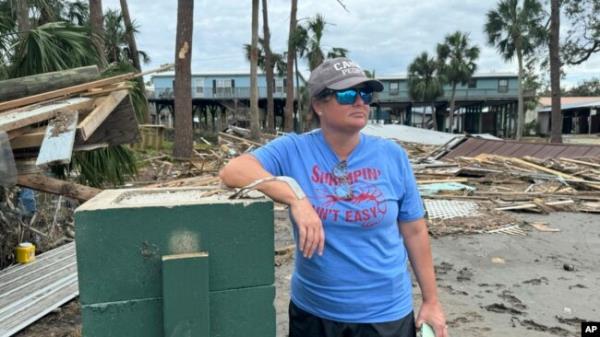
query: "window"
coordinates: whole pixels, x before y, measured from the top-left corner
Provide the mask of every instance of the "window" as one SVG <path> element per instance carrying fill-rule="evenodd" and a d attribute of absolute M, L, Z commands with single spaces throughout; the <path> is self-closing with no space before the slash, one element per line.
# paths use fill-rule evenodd
<path fill-rule="evenodd" d="M 202 96 L 204 91 L 204 79 L 196 79 L 194 83 L 195 83 L 195 92 L 198 96 Z"/>
<path fill-rule="evenodd" d="M 390 82 L 390 86 L 389 93 L 391 95 L 398 95 L 399 93 L 399 81 L 392 81 L 394 82 Z"/>
<path fill-rule="evenodd" d="M 279 93 L 279 94 L 283 93 L 284 89 L 284 80 L 282 79 L 274 79 L 275 85 L 275 93 Z"/>
<path fill-rule="evenodd" d="M 506 79 L 502 79 L 498 80 L 498 92 L 501 93 L 507 93 L 508 91 L 508 80 Z"/>
<path fill-rule="evenodd" d="M 477 80 L 475 79 L 470 79 L 468 82 L 468 87 L 469 89 L 476 88 L 477 88 Z"/>
<path fill-rule="evenodd" d="M 230 79 L 219 79 L 217 80 L 216 81 L 216 94 L 219 96 L 232 96 L 233 94 L 233 90 L 234 80 Z"/>

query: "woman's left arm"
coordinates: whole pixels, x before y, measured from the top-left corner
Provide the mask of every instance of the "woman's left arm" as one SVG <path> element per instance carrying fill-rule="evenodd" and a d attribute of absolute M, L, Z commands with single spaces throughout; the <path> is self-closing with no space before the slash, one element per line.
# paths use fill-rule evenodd
<path fill-rule="evenodd" d="M 419 328 L 424 321 L 433 327 L 436 337 L 448 337 L 445 315 L 438 297 L 430 243 L 427 227 L 425 220 L 422 218 L 417 220 L 399 224 L 399 228 L 403 236 L 405 244 L 411 264 L 422 293 L 423 302 L 416 319 L 416 324 Z"/>

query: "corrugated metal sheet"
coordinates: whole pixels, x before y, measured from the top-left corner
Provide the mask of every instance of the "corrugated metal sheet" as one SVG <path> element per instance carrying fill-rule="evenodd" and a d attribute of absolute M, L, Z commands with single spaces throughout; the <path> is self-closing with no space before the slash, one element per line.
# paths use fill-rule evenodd
<path fill-rule="evenodd" d="M 511 141 L 502 141 L 473 138 L 469 138 L 457 146 L 443 157 L 445 159 L 450 159 L 461 156 L 468 157 L 474 157 L 480 154 L 493 154 L 511 157 L 520 157 L 529 156 L 542 159 L 563 157 L 568 158 L 593 157 L 600 158 L 600 146 L 596 145 L 564 144 L 542 144 Z"/>

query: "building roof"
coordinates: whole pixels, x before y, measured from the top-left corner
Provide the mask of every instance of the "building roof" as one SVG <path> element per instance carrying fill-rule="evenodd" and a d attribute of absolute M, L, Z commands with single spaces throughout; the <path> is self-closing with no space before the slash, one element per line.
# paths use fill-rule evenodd
<path fill-rule="evenodd" d="M 454 134 L 414 127 L 404 125 L 392 124 L 379 125 L 377 124 L 369 124 L 360 131 L 366 134 L 399 141 L 403 142 L 424 144 L 431 145 L 443 145 L 449 143 L 451 140 L 465 137 L 464 135 L 458 134 Z M 489 134 L 476 135 L 476 136 L 486 138 L 499 139 Z"/>
<path fill-rule="evenodd" d="M 462 156 L 467 157 L 474 157 L 480 154 L 492 154 L 511 157 L 520 157 L 529 156 L 542 159 L 563 157 L 567 158 L 600 157 L 600 146 L 596 145 L 564 144 L 546 144 L 499 140 L 493 140 L 474 138 L 468 138 L 466 141 L 455 147 L 442 158 L 449 159 Z"/>
<path fill-rule="evenodd" d="M 586 96 L 582 97 L 561 97 L 561 110 L 575 109 L 589 107 L 600 107 L 600 97 L 596 96 Z M 551 111 L 551 97 L 540 97 L 538 101 L 538 112 L 547 112 Z"/>
<path fill-rule="evenodd" d="M 493 73 L 495 72 L 485 73 L 475 73 L 472 77 L 476 79 L 487 78 L 498 78 L 502 77 L 511 78 L 517 78 L 518 74 L 514 73 L 504 72 Z M 408 76 L 405 72 L 404 74 L 393 75 L 395 74 L 389 75 L 379 76 L 375 77 L 379 80 L 406 80 Z"/>

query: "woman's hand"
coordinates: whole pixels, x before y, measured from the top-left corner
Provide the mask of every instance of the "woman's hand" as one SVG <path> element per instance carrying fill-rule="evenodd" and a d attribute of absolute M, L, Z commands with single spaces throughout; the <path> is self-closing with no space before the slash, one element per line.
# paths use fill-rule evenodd
<path fill-rule="evenodd" d="M 419 311 L 416 321 L 416 326 L 419 327 L 425 322 L 431 326 L 434 330 L 436 337 L 449 337 L 446 322 L 445 315 L 439 301 L 433 301 L 429 302 L 423 302 Z"/>
<path fill-rule="evenodd" d="M 300 251 L 302 251 L 305 258 L 311 258 L 314 252 L 317 251 L 319 255 L 323 254 L 325 239 L 325 235 L 321 220 L 307 198 L 304 198 L 290 203 L 291 213 L 298 228 L 299 238 L 298 242 Z"/>

